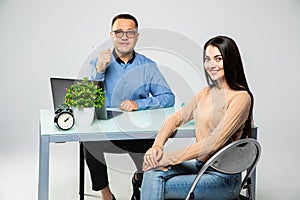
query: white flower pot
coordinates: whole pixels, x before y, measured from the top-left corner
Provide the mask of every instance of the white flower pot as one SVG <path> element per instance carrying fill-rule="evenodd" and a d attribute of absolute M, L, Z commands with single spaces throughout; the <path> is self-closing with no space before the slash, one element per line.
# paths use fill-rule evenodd
<path fill-rule="evenodd" d="M 82 109 L 74 108 L 73 110 L 74 114 L 75 122 L 78 126 L 90 126 L 93 122 L 95 112 L 95 108 L 93 107 L 85 107 Z"/>

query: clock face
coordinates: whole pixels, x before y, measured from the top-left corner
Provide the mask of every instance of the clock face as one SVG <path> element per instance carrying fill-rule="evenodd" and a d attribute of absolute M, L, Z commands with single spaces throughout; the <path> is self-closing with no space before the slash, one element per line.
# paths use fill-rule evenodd
<path fill-rule="evenodd" d="M 73 117 L 70 113 L 64 112 L 65 113 L 61 113 L 58 118 L 57 121 L 58 126 L 62 129 L 64 130 L 68 130 L 69 129 L 73 126 L 74 122 L 74 118 Z"/>

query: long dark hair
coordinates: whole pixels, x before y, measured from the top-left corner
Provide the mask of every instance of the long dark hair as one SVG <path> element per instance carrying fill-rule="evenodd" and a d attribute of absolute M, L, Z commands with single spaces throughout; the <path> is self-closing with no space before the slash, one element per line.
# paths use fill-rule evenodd
<path fill-rule="evenodd" d="M 217 47 L 221 53 L 223 59 L 224 73 L 225 79 L 229 87 L 234 90 L 244 90 L 248 92 L 251 98 L 251 105 L 249 114 L 244 126 L 242 138 L 251 137 L 251 131 L 252 119 L 254 100 L 253 95 L 249 89 L 244 70 L 241 57 L 239 51 L 238 47 L 234 40 L 228 37 L 224 36 L 218 36 L 213 38 L 212 38 L 206 42 L 204 46 L 203 57 L 204 62 L 206 48 L 210 45 Z M 205 69 L 207 83 L 210 85 L 216 85 L 216 82 L 211 79 Z"/>

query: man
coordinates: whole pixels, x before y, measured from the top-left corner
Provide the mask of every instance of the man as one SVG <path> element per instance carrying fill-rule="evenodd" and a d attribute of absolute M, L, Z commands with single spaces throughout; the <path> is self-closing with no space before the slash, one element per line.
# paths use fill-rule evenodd
<path fill-rule="evenodd" d="M 106 96 L 106 101 L 107 107 L 117 107 L 125 111 L 133 111 L 174 106 L 175 97 L 162 74 L 157 67 L 156 63 L 148 58 L 134 51 L 134 48 L 139 37 L 137 20 L 132 15 L 126 14 L 120 14 L 113 18 L 111 26 L 110 36 L 113 42 L 114 46 L 113 50 L 108 49 L 101 51 L 96 59 L 90 62 L 91 68 L 91 80 L 104 81 Z M 109 187 L 107 172 L 107 168 L 104 157 L 104 152 L 115 153 L 128 153 L 134 161 L 138 171 L 132 178 L 133 190 L 132 199 L 139 199 L 139 189 L 142 179 L 142 164 L 145 151 L 152 146 L 153 140 L 128 140 L 124 141 L 109 141 L 85 142 L 85 151 L 86 161 L 91 174 L 92 184 L 93 190 L 97 191 L 101 190 L 102 200 L 115 199 Z"/>

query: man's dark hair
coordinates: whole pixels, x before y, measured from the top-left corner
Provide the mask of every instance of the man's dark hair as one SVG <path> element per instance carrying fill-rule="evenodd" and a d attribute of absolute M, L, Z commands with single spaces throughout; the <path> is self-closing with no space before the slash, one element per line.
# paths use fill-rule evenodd
<path fill-rule="evenodd" d="M 129 14 L 120 14 L 116 16 L 115 16 L 112 21 L 111 26 L 112 27 L 116 20 L 119 19 L 126 19 L 133 20 L 135 23 L 136 28 L 138 28 L 138 23 L 135 17 Z"/>

